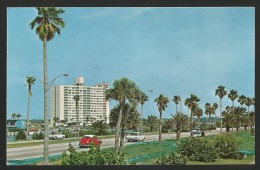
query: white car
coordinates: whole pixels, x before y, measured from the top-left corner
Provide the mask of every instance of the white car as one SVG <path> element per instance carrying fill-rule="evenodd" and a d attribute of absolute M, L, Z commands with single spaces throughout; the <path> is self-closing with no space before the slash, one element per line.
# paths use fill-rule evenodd
<path fill-rule="evenodd" d="M 194 129 L 192 129 L 192 133 L 195 134 L 201 134 L 201 133 L 200 129 L 196 128 Z"/>
<path fill-rule="evenodd" d="M 51 134 L 50 136 L 49 134 L 49 139 L 55 139 L 53 140 L 61 139 L 65 138 L 65 135 L 63 134 Z"/>
<path fill-rule="evenodd" d="M 141 141 L 144 141 L 145 137 L 146 136 L 144 136 L 139 132 L 132 132 L 128 134 L 125 138 L 128 142 L 133 141 L 139 141 L 137 142 Z"/>

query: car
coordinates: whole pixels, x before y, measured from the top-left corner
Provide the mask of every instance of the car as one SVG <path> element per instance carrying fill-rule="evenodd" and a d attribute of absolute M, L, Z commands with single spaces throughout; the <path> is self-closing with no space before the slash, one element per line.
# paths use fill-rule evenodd
<path fill-rule="evenodd" d="M 93 142 L 94 146 L 98 146 L 102 144 L 102 141 L 99 139 L 98 139 L 96 135 L 84 135 L 81 139 L 79 143 L 79 147 L 89 147 Z"/>
<path fill-rule="evenodd" d="M 65 135 L 64 134 L 60 134 L 56 133 L 58 134 L 53 134 L 49 135 L 49 139 L 55 139 L 53 140 L 61 139 L 65 138 Z"/>
<path fill-rule="evenodd" d="M 196 129 L 192 129 L 192 133 L 195 134 L 201 134 L 201 132 L 199 128 L 194 128 Z"/>
<path fill-rule="evenodd" d="M 146 136 L 144 136 L 139 132 L 132 132 L 128 134 L 125 138 L 128 142 L 135 141 L 139 141 L 137 142 L 141 141 L 144 141 L 145 137 Z"/>

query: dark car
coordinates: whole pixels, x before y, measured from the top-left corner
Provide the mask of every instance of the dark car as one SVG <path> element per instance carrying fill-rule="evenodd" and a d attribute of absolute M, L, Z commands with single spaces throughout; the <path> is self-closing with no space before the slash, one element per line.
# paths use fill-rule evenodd
<path fill-rule="evenodd" d="M 92 142 L 95 146 L 97 146 L 102 144 L 102 141 L 97 138 L 97 136 L 93 135 L 84 135 L 80 141 L 79 143 L 79 147 L 89 147 Z"/>

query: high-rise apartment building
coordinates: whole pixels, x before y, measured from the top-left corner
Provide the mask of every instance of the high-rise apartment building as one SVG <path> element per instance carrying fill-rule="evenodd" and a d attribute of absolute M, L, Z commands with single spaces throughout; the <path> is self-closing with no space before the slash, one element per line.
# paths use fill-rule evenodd
<path fill-rule="evenodd" d="M 76 122 L 76 103 L 74 99 L 73 99 L 75 95 L 79 95 L 78 109 L 79 115 L 79 123 L 81 124 L 85 123 L 89 124 L 98 120 L 102 120 L 106 119 L 107 124 L 109 120 L 108 118 L 109 116 L 109 101 L 106 102 L 105 93 L 109 88 L 109 83 L 101 83 L 94 86 L 84 86 L 84 77 L 77 77 L 75 85 L 59 85 L 51 86 L 51 120 L 52 122 L 54 117 L 59 118 L 59 120 L 66 120 L 69 122 Z"/>

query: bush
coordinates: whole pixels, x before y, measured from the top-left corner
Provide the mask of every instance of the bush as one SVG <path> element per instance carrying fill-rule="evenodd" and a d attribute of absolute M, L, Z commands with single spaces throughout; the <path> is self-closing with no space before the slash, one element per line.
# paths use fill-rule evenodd
<path fill-rule="evenodd" d="M 159 160 L 157 160 L 155 164 L 158 165 L 184 165 L 186 164 L 188 159 L 187 158 L 187 157 L 180 154 L 176 154 L 172 152 L 171 152 L 169 156 L 167 157 L 163 155 Z"/>
<path fill-rule="evenodd" d="M 228 159 L 234 158 L 235 159 L 239 158 L 238 147 L 240 143 L 234 136 L 228 133 L 224 133 L 224 134 L 217 135 L 213 140 L 215 148 L 217 148 L 220 156 L 221 158 Z"/>
<path fill-rule="evenodd" d="M 98 147 L 94 147 L 94 144 L 91 145 L 89 150 L 88 151 L 76 152 L 75 148 L 70 144 L 69 145 L 68 151 L 71 153 L 68 156 L 65 151 L 62 154 L 62 165 L 125 165 L 125 163 L 124 156 L 115 156 L 114 153 L 110 152 L 103 152 L 101 153 L 99 145 Z"/>
<path fill-rule="evenodd" d="M 251 134 L 254 135 L 255 135 L 255 129 L 252 128 L 250 131 Z"/>
<path fill-rule="evenodd" d="M 33 139 L 35 140 L 44 139 L 44 135 L 43 132 L 40 132 L 39 134 L 36 132 L 34 132 L 32 136 L 32 140 Z"/>
<path fill-rule="evenodd" d="M 146 126 L 143 126 L 143 131 L 144 133 L 151 132 L 150 128 Z"/>
<path fill-rule="evenodd" d="M 210 162 L 214 162 L 216 158 L 217 160 L 218 154 L 217 150 L 211 142 L 206 140 L 202 138 L 194 137 L 187 139 L 182 141 L 180 145 L 177 149 L 177 153 L 178 153 L 184 156 L 188 156 L 186 157 L 191 161 Z"/>
<path fill-rule="evenodd" d="M 16 136 L 16 140 L 22 140 L 26 139 L 26 134 L 24 130 L 19 129 L 17 135 Z"/>

